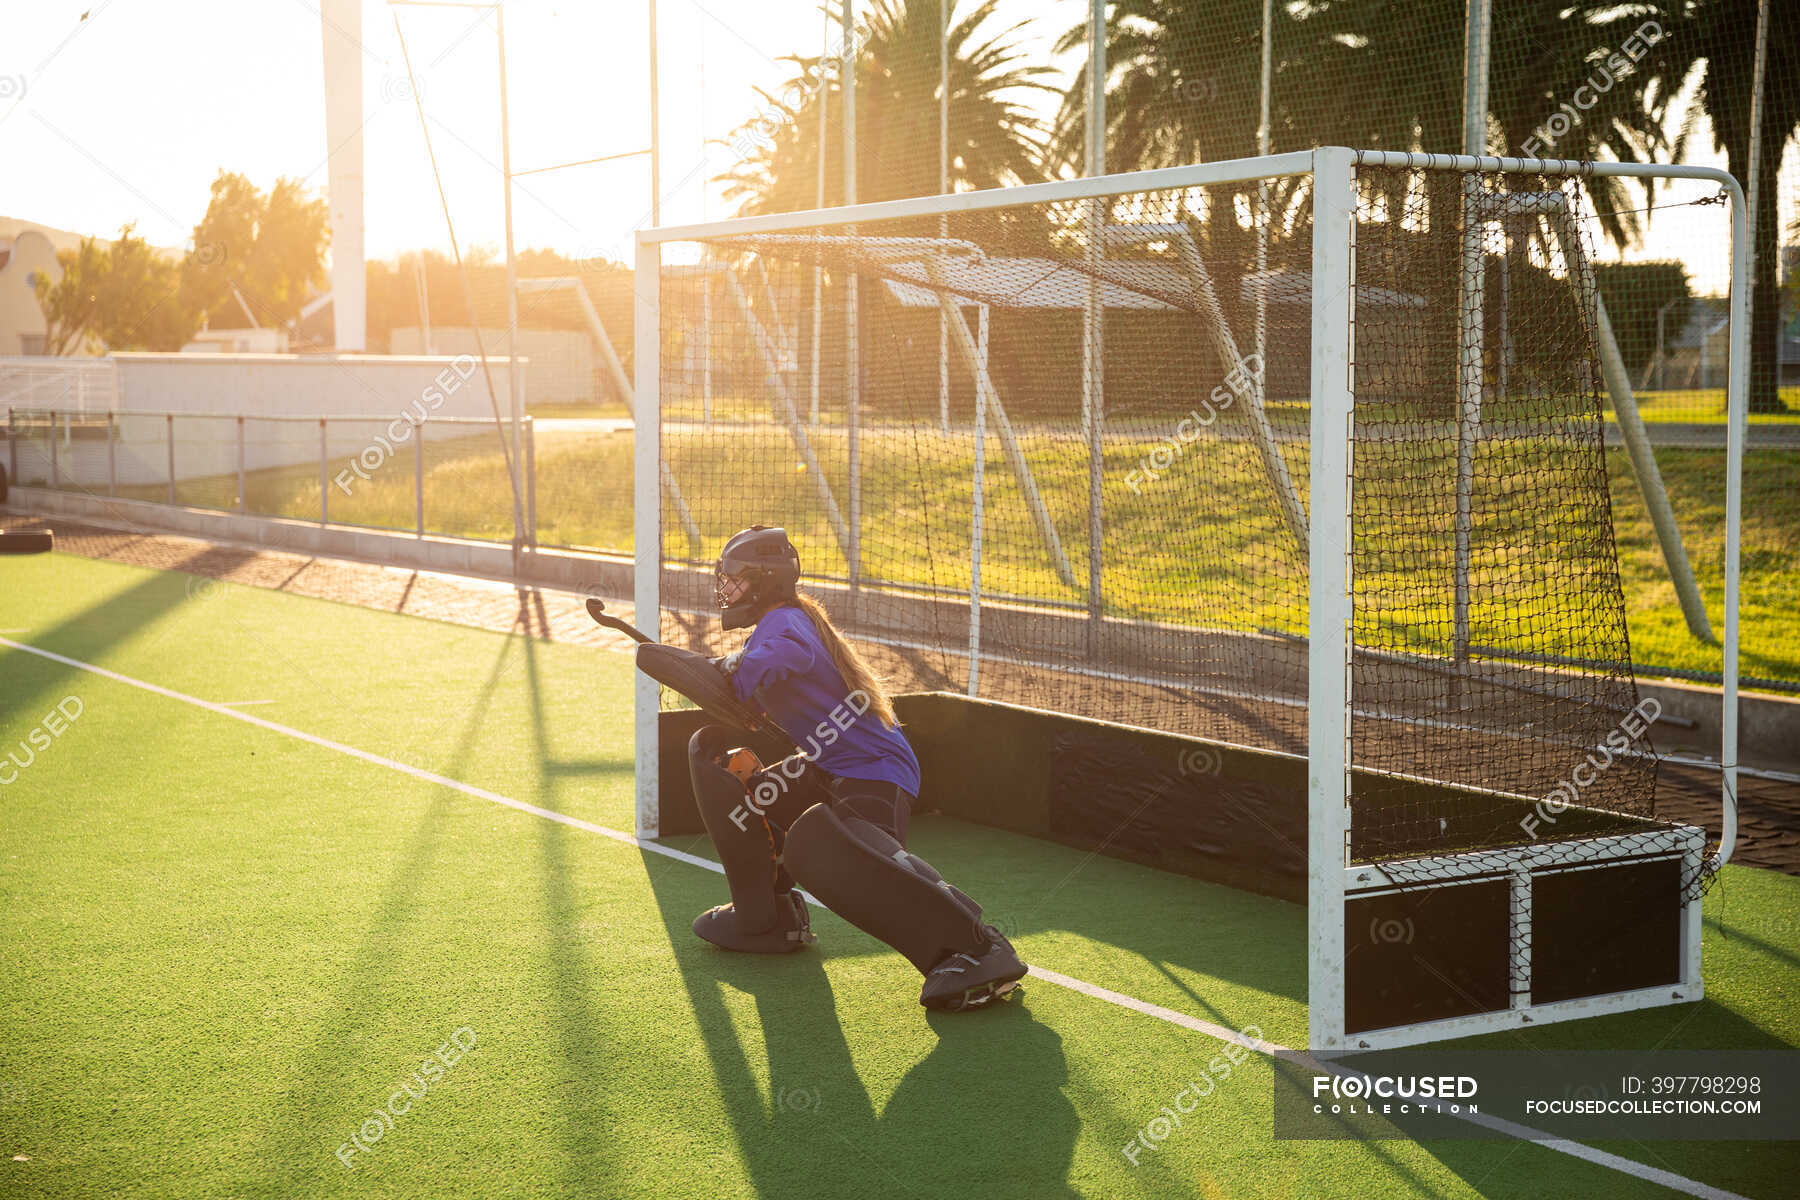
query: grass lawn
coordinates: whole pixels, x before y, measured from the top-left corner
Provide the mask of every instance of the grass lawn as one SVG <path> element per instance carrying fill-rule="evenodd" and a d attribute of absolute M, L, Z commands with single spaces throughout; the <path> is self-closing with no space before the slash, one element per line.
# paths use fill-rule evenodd
<path fill-rule="evenodd" d="M 1272 1142 L 1269 1068 L 1253 1056 L 1207 1102 L 1202 1117 L 1132 1167 L 1122 1148 L 1220 1047 L 1206 1036 L 1039 980 L 1022 1000 L 985 1014 L 926 1017 L 916 1005 L 917 975 L 901 959 L 828 913 L 814 916 L 819 946 L 793 958 L 732 960 L 693 939 L 687 922 L 725 894 L 718 875 L 300 739 L 291 729 L 617 830 L 631 828 L 630 658 L 608 649 L 550 644 L 228 584 L 193 589 L 189 577 L 53 555 L 0 562 L 0 627 L 10 639 L 284 726 L 270 729 L 23 651 L 0 647 L 0 745 L 13 749 L 58 701 L 78 697 L 81 715 L 0 793 L 0 1196 L 189 1196 L 937 1196 L 971 1187 L 998 1197 L 1664 1196 L 1662 1188 L 1529 1142 Z M 959 821 L 918 819 L 913 847 L 989 906 L 1032 962 L 1142 1000 L 1292 1045 L 1305 1039 L 1305 920 L 1298 907 Z M 1532 1047 L 1793 1048 L 1800 1040 L 1800 879 L 1734 866 L 1706 900 L 1706 1001 L 1534 1030 Z M 1795 1144 L 1605 1144 L 1610 1152 L 1750 1197 L 1789 1196 L 1800 1159 Z M 367 1152 L 336 1153 L 452 1037 L 466 1046 Z"/>
<path fill-rule="evenodd" d="M 531 416 L 539 418 L 622 418 L 631 416 L 625 405 L 608 400 L 591 404 L 569 403 L 528 403 L 527 410 Z"/>
<path fill-rule="evenodd" d="M 1304 575 L 1252 449 L 1244 442 L 1197 444 L 1153 481 L 1139 473 L 1161 437 L 1144 433 L 1108 440 L 1104 481 L 1109 538 L 1105 585 L 1109 613 L 1152 619 L 1206 623 L 1304 632 Z M 865 572 L 908 581 L 966 588 L 969 580 L 972 440 L 887 431 L 862 439 Z M 704 535 L 701 558 L 751 519 L 786 523 L 810 550 L 809 570 L 843 573 L 844 564 L 813 481 L 785 432 L 724 426 L 670 435 L 669 462 Z M 1476 643 L 1507 644 L 1521 606 L 1555 610 L 1565 562 L 1554 552 L 1529 561 L 1504 549 L 1525 539 L 1583 545 L 1590 515 L 1538 471 L 1549 459 L 1511 448 L 1482 463 L 1485 494 L 1506 494 L 1515 504 L 1476 511 Z M 1800 681 L 1800 646 L 1792 615 L 1800 609 L 1800 464 L 1790 450 L 1754 450 L 1746 457 L 1741 632 L 1745 674 Z M 538 435 L 536 502 L 541 543 L 628 552 L 632 543 L 631 433 Z M 1623 454 L 1608 455 L 1609 484 L 1634 659 L 1654 666 L 1717 672 L 1721 653 L 1689 635 Z M 1359 544 L 1389 575 L 1370 609 L 1429 623 L 1434 631 L 1415 647 L 1431 651 L 1449 635 L 1448 497 L 1427 509 L 1392 504 L 1382 521 L 1369 523 Z M 427 446 L 424 477 L 426 529 L 458 536 L 510 540 L 511 508 L 506 472 L 489 438 L 473 437 Z M 990 591 L 1082 603 L 1083 589 L 1059 581 L 996 440 L 990 440 L 983 584 Z M 1656 452 L 1716 634 L 1723 621 L 1723 452 L 1664 448 Z M 1021 433 L 1029 461 L 1076 581 L 1086 579 L 1086 456 L 1078 438 Z M 414 528 L 414 450 L 405 445 L 367 480 L 330 492 L 333 520 L 402 529 Z M 319 512 L 317 469 L 297 467 L 251 473 L 247 481 L 250 511 L 309 519 Z M 844 430 L 826 426 L 812 436 L 829 483 L 842 507 L 849 491 Z M 1427 454 L 1380 468 L 1395 485 L 1455 465 L 1443 442 Z M 235 503 L 235 477 L 181 484 L 180 502 L 223 509 Z M 1289 443 L 1283 451 L 1297 487 L 1306 487 L 1306 446 Z M 688 539 L 672 509 L 666 509 L 671 553 L 687 554 Z M 958 514 L 932 522 L 929 557 L 919 556 L 925 513 Z M 1226 522 L 1196 519 L 1209 510 L 1232 515 Z"/>
<path fill-rule="evenodd" d="M 1646 422 L 1691 422 L 1723 425 L 1725 421 L 1726 394 L 1724 388 L 1656 391 L 1641 391 L 1634 393 L 1641 415 Z M 1748 418 L 1751 424 L 1800 424 L 1800 387 L 1781 387 L 1777 393 L 1790 411 L 1786 413 L 1751 413 Z"/>

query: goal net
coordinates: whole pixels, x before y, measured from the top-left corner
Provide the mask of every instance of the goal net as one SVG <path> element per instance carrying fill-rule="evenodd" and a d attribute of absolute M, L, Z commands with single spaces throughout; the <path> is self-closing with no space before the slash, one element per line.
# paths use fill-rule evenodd
<path fill-rule="evenodd" d="M 1698 879 L 1699 853 L 1655 817 L 1656 760 L 1632 674 L 1605 465 L 1599 317 L 1581 190 L 1569 174 L 1392 166 L 1343 153 L 1346 179 L 1326 220 L 1312 154 L 809 215 L 750 218 L 653 235 L 640 243 L 640 278 L 639 411 L 656 431 L 653 460 L 640 448 L 639 500 L 658 512 L 639 567 L 652 566 L 662 639 L 714 655 L 731 649 L 711 609 L 711 566 L 726 536 L 751 523 L 784 526 L 799 550 L 808 587 L 896 692 L 945 692 L 1314 759 L 1335 737 L 1342 865 L 1381 864 L 1383 885 L 1400 890 L 1468 878 L 1484 853 L 1506 851 L 1511 871 L 1547 845 L 1647 846 L 1682 858 L 1684 895 Z M 1509 893 L 1512 1008 L 1529 948 L 1529 894 Z M 1312 860 L 1326 831 L 1314 789 Z"/>

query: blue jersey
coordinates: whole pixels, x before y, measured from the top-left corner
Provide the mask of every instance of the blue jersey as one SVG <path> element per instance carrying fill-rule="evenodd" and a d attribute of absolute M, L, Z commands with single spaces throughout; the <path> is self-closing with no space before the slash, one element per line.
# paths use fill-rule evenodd
<path fill-rule="evenodd" d="M 868 709 L 868 699 L 859 693 L 853 695 L 808 615 L 796 606 L 782 605 L 767 612 L 754 627 L 731 681 L 739 698 L 758 701 L 798 743 L 798 749 L 827 773 L 850 778 L 891 782 L 917 797 L 920 785 L 919 762 L 901 730 L 888 727 Z"/>

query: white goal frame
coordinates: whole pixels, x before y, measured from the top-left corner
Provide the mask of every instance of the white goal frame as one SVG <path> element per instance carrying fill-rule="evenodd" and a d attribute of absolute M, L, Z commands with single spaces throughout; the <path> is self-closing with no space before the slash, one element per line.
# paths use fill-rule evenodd
<path fill-rule="evenodd" d="M 1316 150 L 1005 188 L 639 230 L 636 236 L 635 293 L 634 605 L 637 623 L 652 633 L 660 614 L 664 480 L 661 468 L 660 289 L 663 244 L 721 237 L 792 233 L 1035 204 L 1109 198 L 1130 193 L 1309 177 L 1313 197 L 1310 521 L 1306 522 L 1309 564 L 1308 813 L 1309 1047 L 1319 1055 L 1398 1045 L 1701 998 L 1699 900 L 1684 902 L 1681 984 L 1537 1006 L 1517 1002 L 1507 1010 L 1352 1035 L 1345 1030 L 1345 900 L 1384 882 L 1348 862 L 1352 624 L 1350 535 L 1357 165 L 1450 171 L 1700 180 L 1717 183 L 1730 198 L 1732 239 L 1726 500 L 1722 744 L 1722 843 L 1709 867 L 1717 869 L 1730 855 L 1736 835 L 1739 547 L 1748 386 L 1750 245 L 1743 188 L 1725 171 L 1691 166 L 1368 152 L 1324 146 Z M 638 672 L 635 693 L 636 835 L 659 837 L 659 685 Z M 1516 899 L 1531 884 L 1527 867 L 1564 856 L 1590 865 L 1606 863 L 1604 839 L 1589 839 L 1564 850 L 1541 844 L 1500 864 L 1507 852 L 1442 857 L 1431 864 L 1454 876 L 1510 871 Z M 1690 868 L 1701 867 L 1702 835 L 1683 826 L 1632 857 L 1678 857 Z M 1529 945 L 1529 906 L 1514 906 L 1514 946 Z"/>

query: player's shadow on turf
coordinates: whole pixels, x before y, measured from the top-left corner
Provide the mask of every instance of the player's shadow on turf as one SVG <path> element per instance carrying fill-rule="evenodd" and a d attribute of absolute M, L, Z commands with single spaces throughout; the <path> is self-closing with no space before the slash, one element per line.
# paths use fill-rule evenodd
<path fill-rule="evenodd" d="M 730 954 L 701 942 L 690 930 L 694 915 L 725 898 L 723 879 L 645 852 L 645 866 L 717 1085 L 717 1099 L 760 1196 L 830 1197 L 867 1194 L 938 1195 L 952 1179 L 977 1180 L 988 1194 L 1063 1197 L 1080 1121 L 1062 1089 L 1069 1078 L 1060 1035 L 1036 1019 L 1023 1001 L 968 1015 L 927 1014 L 910 1002 L 919 977 L 894 954 L 898 969 L 858 969 L 854 995 L 835 993 L 825 968 L 834 942 L 867 941 L 864 936 L 826 914 L 814 913 L 820 945 L 783 957 Z M 858 1058 L 891 1072 L 883 1060 L 914 1045 L 931 1047 L 907 1072 L 879 1113 L 858 1069 Z M 748 995 L 754 1003 L 761 1047 L 743 1033 L 748 1021 L 733 993 Z M 855 1056 L 838 1013 L 861 1009 L 870 1016 L 852 1024 L 859 1044 Z M 876 957 L 860 944 L 851 952 L 870 965 Z M 908 988 L 907 1004 L 894 1004 L 894 985 Z M 754 1068 L 766 1060 L 767 1082 Z"/>

